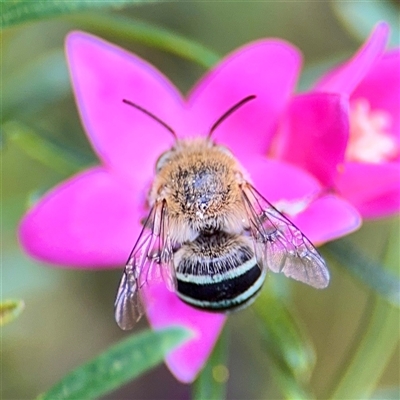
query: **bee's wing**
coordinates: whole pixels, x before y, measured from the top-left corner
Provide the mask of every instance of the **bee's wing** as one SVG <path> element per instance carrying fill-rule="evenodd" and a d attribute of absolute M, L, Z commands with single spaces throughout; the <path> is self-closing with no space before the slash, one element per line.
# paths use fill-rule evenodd
<path fill-rule="evenodd" d="M 287 276 L 317 288 L 325 288 L 329 282 L 329 273 L 325 262 L 313 245 L 301 231 L 266 200 L 261 195 L 254 187 L 249 184 L 245 184 L 242 190 L 243 197 L 250 227 L 251 234 L 256 243 L 256 253 L 262 264 L 274 272 L 282 272 Z"/>
<path fill-rule="evenodd" d="M 170 289 L 175 290 L 176 284 L 175 271 L 173 267 L 172 260 L 173 251 L 168 229 L 167 211 L 165 202 L 160 202 L 155 204 L 151 210 L 140 235 L 129 257 L 122 276 L 115 302 L 115 319 L 120 328 L 124 330 L 130 330 L 144 313 L 144 308 L 141 296 L 141 289 L 146 284 L 149 277 L 159 276 L 160 271 L 162 277 Z"/>

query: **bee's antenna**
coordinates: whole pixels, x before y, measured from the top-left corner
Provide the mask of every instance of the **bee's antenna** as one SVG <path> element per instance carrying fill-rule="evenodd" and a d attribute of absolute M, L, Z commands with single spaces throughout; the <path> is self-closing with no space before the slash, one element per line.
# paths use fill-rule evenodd
<path fill-rule="evenodd" d="M 219 125 L 235 111 L 246 103 L 256 98 L 256 96 L 254 95 L 249 95 L 237 103 L 229 109 L 214 123 L 210 129 L 207 137 L 210 138 L 212 134 Z"/>
<path fill-rule="evenodd" d="M 175 131 L 168 125 L 163 121 L 153 114 L 147 110 L 136 104 L 128 100 L 124 99 L 122 101 L 126 104 L 132 106 L 141 111 L 159 123 L 164 126 L 167 130 L 171 132 L 175 139 L 177 140 L 177 137 Z"/>

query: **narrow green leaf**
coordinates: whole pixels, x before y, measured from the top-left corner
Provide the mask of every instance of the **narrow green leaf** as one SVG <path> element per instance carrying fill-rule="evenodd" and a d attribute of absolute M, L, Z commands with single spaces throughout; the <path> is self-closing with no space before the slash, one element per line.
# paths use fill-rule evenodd
<path fill-rule="evenodd" d="M 393 2 L 388 0 L 370 1 L 346 1 L 339 0 L 331 2 L 334 11 L 342 23 L 355 37 L 361 41 L 364 41 L 370 34 L 375 24 L 379 21 L 386 21 L 390 24 L 392 33 L 390 40 L 390 46 L 398 46 L 400 42 L 399 15 L 399 11 Z"/>
<path fill-rule="evenodd" d="M 282 371 L 286 371 L 294 377 L 298 382 L 307 382 L 311 375 L 312 370 L 315 364 L 315 354 L 311 342 L 307 337 L 304 331 L 300 328 L 300 324 L 281 299 L 271 295 L 269 291 L 263 290 L 258 299 L 252 307 L 258 319 L 266 348 L 271 357 Z"/>
<path fill-rule="evenodd" d="M 36 160 L 65 176 L 70 175 L 91 164 L 94 160 L 88 156 L 75 150 L 67 147 L 58 141 L 48 136 L 43 133 L 33 129 L 22 123 L 17 121 L 9 121 L 2 126 L 3 134 L 31 157 Z"/>
<path fill-rule="evenodd" d="M 20 315 L 25 307 L 24 301 L 19 299 L 20 300 L 12 300 L 10 299 L 0 303 L 0 326 L 10 323 L 12 321 Z"/>
<path fill-rule="evenodd" d="M 271 365 L 271 371 L 274 377 L 280 388 L 285 399 L 294 400 L 309 400 L 313 399 L 313 396 L 301 386 L 292 374 L 277 364 L 274 361 Z"/>
<path fill-rule="evenodd" d="M 376 386 L 399 341 L 399 331 L 400 317 L 399 310 L 386 302 L 382 297 L 375 297 L 375 306 L 371 308 L 371 314 L 366 328 L 362 337 L 358 338 L 359 344 L 354 354 L 351 358 L 346 368 L 340 367 L 341 376 L 334 388 L 332 392 L 327 398 L 342 399 L 365 399 L 370 397 Z M 400 236 L 397 224 L 391 231 L 388 240 L 388 249 L 384 261 L 392 272 L 398 272 L 399 249 Z"/>
<path fill-rule="evenodd" d="M 375 391 L 370 399 L 371 400 L 399 400 L 400 398 L 400 387 L 385 387 L 387 388 L 382 388 Z"/>
<path fill-rule="evenodd" d="M 39 396 L 39 400 L 51 400 L 56 399 L 60 400 L 75 399 L 92 399 L 105 394 L 119 387 L 160 363 L 169 351 L 186 341 L 190 336 L 190 332 L 182 328 L 175 327 L 159 331 L 148 330 L 136 335 L 131 336 L 110 348 L 91 361 L 68 374 L 57 384 L 47 392 Z"/>
<path fill-rule="evenodd" d="M 349 239 L 345 238 L 328 243 L 323 247 L 332 255 L 345 267 L 347 271 L 373 290 L 393 306 L 400 307 L 400 282 L 399 277 L 388 271 L 379 263 L 368 258 L 358 249 L 353 245 Z M 391 260 L 390 262 L 398 264 L 398 260 L 396 261 Z"/>
<path fill-rule="evenodd" d="M 118 15 L 102 14 L 79 14 L 69 17 L 71 21 L 79 23 L 79 28 L 89 30 L 95 33 L 97 32 L 102 35 L 107 34 L 112 37 L 135 41 L 176 55 L 188 60 L 195 62 L 201 66 L 209 68 L 219 61 L 220 57 L 214 52 L 202 45 L 194 41 L 165 29 L 140 21 Z"/>
<path fill-rule="evenodd" d="M 119 9 L 128 4 L 152 3 L 156 0 L 94 0 L 76 0 L 72 1 L 68 0 L 36 0 L 32 1 L 22 0 L 12 0 L 14 1 L 1 0 L 1 5 L 2 9 L 1 16 L 1 28 L 3 28 L 18 24 L 50 17 L 87 10 L 114 7 L 112 8 Z"/>
<path fill-rule="evenodd" d="M 206 365 L 193 385 L 193 391 L 192 398 L 195 400 L 221 400 L 226 398 L 226 383 L 229 377 L 229 371 L 227 367 L 228 349 L 228 336 L 227 327 L 225 327 L 219 338 L 211 355 Z"/>
<path fill-rule="evenodd" d="M 68 72 L 63 51 L 60 49 L 42 55 L 13 73 L 3 77 L 2 96 L 2 120 L 5 121 L 18 115 L 30 113 L 34 112 L 68 95 L 71 90 Z"/>

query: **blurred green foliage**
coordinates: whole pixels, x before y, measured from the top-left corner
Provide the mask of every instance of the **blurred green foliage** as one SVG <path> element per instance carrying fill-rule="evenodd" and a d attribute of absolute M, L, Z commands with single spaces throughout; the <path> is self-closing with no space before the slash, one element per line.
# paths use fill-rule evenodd
<path fill-rule="evenodd" d="M 38 0 L 32 1 L 14 0 L 12 1 L 2 1 L 1 26 L 3 28 L 36 20 L 46 19 L 46 18 L 89 10 L 94 10 L 104 8 L 112 8 L 119 9 L 126 5 L 136 3 L 149 3 L 149 0 L 118 0 L 118 2 L 111 0 L 103 0 L 99 1 L 87 0 L 76 0 L 72 1 L 66 0 Z"/>
<path fill-rule="evenodd" d="M 109 348 L 94 359 L 69 373 L 56 385 L 44 394 L 37 398 L 41 400 L 64 399 L 93 399 L 105 394 L 117 388 L 151 368 L 160 363 L 170 350 L 185 342 L 191 336 L 190 332 L 180 328 L 175 327 L 160 331 L 149 330 L 131 336 Z"/>
<path fill-rule="evenodd" d="M 74 28 L 89 31 L 141 55 L 157 66 L 185 93 L 203 73 L 223 55 L 246 42 L 263 37 L 281 37 L 300 47 L 305 59 L 305 70 L 300 87 L 307 88 L 315 77 L 356 49 L 378 17 L 398 21 L 398 5 L 394 2 L 244 2 L 166 2 L 48 1 L 2 2 L 2 230 L 2 296 L 24 298 L 27 308 L 20 317 L 2 329 L 2 399 L 29 399 L 54 386 L 66 373 L 93 358 L 117 340 L 126 336 L 113 323 L 113 301 L 121 270 L 120 266 L 113 271 L 79 271 L 50 268 L 28 258 L 19 247 L 16 237 L 18 222 L 30 200 L 66 177 L 97 161 L 81 126 L 71 91 L 63 50 L 65 34 Z M 398 300 L 399 286 L 398 217 L 365 223 L 350 239 L 362 256 L 354 255 L 353 260 L 368 260 L 367 268 L 336 256 L 350 253 L 330 246 L 322 250 L 328 261 L 332 275 L 332 284 L 324 291 L 317 291 L 278 276 L 270 276 L 260 298 L 253 307 L 230 317 L 227 324 L 230 338 L 222 336 L 208 364 L 194 386 L 194 398 L 375 398 L 397 398 L 399 382 L 399 312 L 386 298 Z M 103 398 L 177 399 L 190 397 L 190 388 L 175 381 L 165 367 L 161 366 Z M 394 24 L 392 37 L 398 39 L 398 25 Z"/>
<path fill-rule="evenodd" d="M 199 400 L 210 399 L 217 400 L 222 400 L 226 398 L 226 383 L 229 377 L 228 362 L 229 345 L 228 330 L 226 326 L 222 332 L 206 365 L 197 378 L 193 385 L 192 400 Z"/>
<path fill-rule="evenodd" d="M 399 46 L 400 42 L 400 29 L 398 9 L 394 1 L 384 0 L 379 1 L 371 1 L 367 2 L 363 1 L 353 1 L 349 2 L 337 1 L 332 2 L 333 9 L 339 19 L 349 31 L 351 33 L 360 40 L 362 40 L 369 35 L 371 27 L 376 23 L 383 20 L 390 24 L 392 31 L 390 42 L 390 46 Z"/>
<path fill-rule="evenodd" d="M 25 303 L 21 300 L 5 300 L 0 303 L 0 326 L 4 325 L 9 323 L 19 316 L 23 310 L 25 306 Z"/>

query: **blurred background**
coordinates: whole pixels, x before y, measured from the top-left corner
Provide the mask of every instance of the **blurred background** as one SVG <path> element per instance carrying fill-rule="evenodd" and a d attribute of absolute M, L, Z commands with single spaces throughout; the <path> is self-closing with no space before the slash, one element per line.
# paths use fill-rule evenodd
<path fill-rule="evenodd" d="M 144 22 L 194 40 L 222 56 L 247 42 L 264 37 L 280 37 L 296 45 L 303 53 L 305 71 L 300 86 L 305 89 L 316 71 L 321 71 L 352 54 L 367 36 L 378 17 L 396 20 L 391 40 L 398 45 L 398 2 L 352 2 L 363 9 L 342 6 L 326 1 L 277 2 L 178 2 L 170 2 L 134 4 L 47 17 L 10 26 L 2 30 L 2 117 L 5 127 L 2 131 L 2 208 L 1 299 L 22 298 L 27 307 L 19 318 L 2 328 L 1 357 L 1 399 L 31 399 L 50 387 L 69 371 L 103 351 L 111 344 L 126 336 L 115 324 L 113 316 L 113 302 L 123 266 L 107 271 L 86 271 L 60 268 L 34 261 L 24 254 L 17 241 L 18 222 L 31 202 L 42 193 L 74 172 L 68 162 L 55 164 L 46 159 L 46 148 L 41 152 L 32 151 L 44 141 L 49 146 L 62 146 L 67 154 L 81 167 L 97 162 L 80 124 L 71 90 L 63 53 L 64 37 L 70 30 L 79 29 L 94 33 L 142 56 L 160 69 L 185 93 L 207 69 L 197 64 L 132 38 L 116 30 L 114 19 L 119 17 L 132 26 Z M 348 364 L 371 314 L 376 297 L 326 254 L 333 282 L 325 291 L 318 291 L 295 282 L 284 282 L 278 277 L 268 277 L 267 289 L 282 286 L 290 308 L 315 351 L 316 361 L 307 386 L 316 398 L 323 398 Z M 256 329 L 248 328 L 256 325 L 254 311 L 250 308 L 229 318 L 227 325 L 229 340 L 227 395 L 228 399 L 278 399 L 283 397 L 279 382 L 270 368 L 268 351 L 263 351 L 262 334 Z M 104 399 L 188 399 L 192 388 L 177 382 L 162 364 Z M 370 259 L 381 260 L 389 233 L 398 227 L 398 217 L 368 223 L 350 238 Z M 375 398 L 399 398 L 399 347 L 386 356 L 382 376 L 378 379 Z M 136 330 L 146 328 L 146 321 L 142 320 Z M 400 331 L 393 329 L 393 335 L 397 337 Z M 374 364 L 363 366 L 374 370 Z"/>

